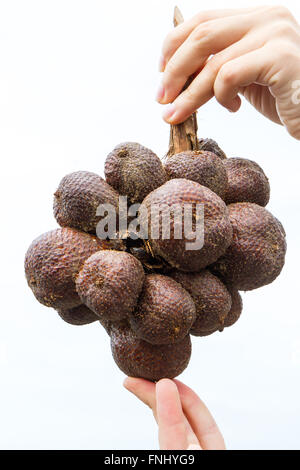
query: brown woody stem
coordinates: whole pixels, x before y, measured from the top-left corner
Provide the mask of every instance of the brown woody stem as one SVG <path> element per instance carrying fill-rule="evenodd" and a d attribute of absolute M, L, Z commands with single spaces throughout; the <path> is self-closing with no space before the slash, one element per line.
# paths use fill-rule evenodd
<path fill-rule="evenodd" d="M 170 134 L 169 150 L 166 156 L 166 159 L 172 155 L 188 150 L 199 150 L 199 145 L 197 135 L 197 128 L 198 130 L 196 113 L 193 113 L 187 120 L 182 123 L 175 125 L 171 125 Z M 184 21 L 183 17 L 178 7 L 175 7 L 174 14 L 173 22 L 175 27 Z M 189 79 L 184 88 L 188 87 L 191 81 Z"/>

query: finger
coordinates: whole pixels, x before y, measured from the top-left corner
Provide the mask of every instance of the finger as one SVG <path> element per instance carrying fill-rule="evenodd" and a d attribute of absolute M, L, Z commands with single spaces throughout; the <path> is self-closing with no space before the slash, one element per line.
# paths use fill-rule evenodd
<path fill-rule="evenodd" d="M 257 49 L 257 40 L 254 35 L 244 38 L 230 46 L 226 49 L 215 55 L 208 61 L 204 67 L 192 82 L 187 89 L 183 91 L 169 107 L 165 111 L 163 115 L 164 119 L 171 124 L 176 124 L 184 121 L 201 106 L 214 96 L 214 83 L 217 75 L 220 69 L 225 63 L 250 51 Z"/>
<path fill-rule="evenodd" d="M 156 399 L 157 415 L 159 430 L 159 436 L 160 448 L 163 450 L 182 450 L 187 449 L 188 444 L 185 421 L 178 390 L 174 382 L 169 379 L 161 379 L 156 385 Z"/>
<path fill-rule="evenodd" d="M 179 25 L 170 32 L 166 38 L 163 44 L 162 51 L 162 56 L 160 66 L 160 71 L 163 72 L 166 64 L 175 52 L 188 37 L 195 28 L 203 23 L 220 18 L 224 18 L 243 14 L 245 15 L 255 10 L 260 10 L 264 8 L 264 7 L 255 8 L 251 8 L 239 9 L 230 9 L 210 10 L 201 12 L 196 15 L 190 19 Z"/>
<path fill-rule="evenodd" d="M 279 117 L 276 104 L 276 100 L 270 92 L 269 88 L 260 85 L 255 83 L 253 83 L 243 88 L 241 88 L 240 92 L 247 100 L 253 106 L 260 112 L 274 122 L 283 125 Z"/>
<path fill-rule="evenodd" d="M 271 86 L 274 81 L 274 75 L 276 75 L 278 66 L 274 64 L 272 53 L 272 47 L 268 44 L 261 48 L 225 63 L 220 69 L 216 77 L 214 85 L 214 93 L 219 103 L 228 108 L 231 102 L 236 99 L 240 90 L 248 87 L 253 84 L 256 85 Z M 260 93 L 257 93 L 257 88 L 252 87 L 245 95 L 250 101 L 252 105 L 262 112 L 267 106 L 269 115 L 272 108 L 276 117 L 275 106 L 275 100 L 271 93 L 261 93 L 264 89 L 260 87 Z"/>
<path fill-rule="evenodd" d="M 218 428 L 215 421 L 207 408 L 200 398 L 196 395 L 194 391 L 178 380 L 174 380 L 175 383 L 179 392 L 183 410 L 195 433 L 199 441 L 202 448 L 206 450 L 225 450 L 225 445 L 223 437 Z"/>
<path fill-rule="evenodd" d="M 132 393 L 138 398 L 145 404 L 152 409 L 154 417 L 157 422 L 156 399 L 156 395 L 155 384 L 149 381 L 143 379 L 127 377 L 124 381 L 123 385 L 126 389 Z M 196 446 L 192 448 L 199 448 L 199 444 L 198 440 L 189 423 L 186 417 L 184 415 L 184 421 L 186 428 L 187 438 L 189 446 Z"/>
<path fill-rule="evenodd" d="M 270 63 L 268 47 L 264 47 L 227 62 L 221 67 L 216 77 L 214 85 L 214 93 L 218 102 L 226 108 L 230 108 L 232 102 L 236 99 L 241 87 L 245 87 L 253 83 L 257 83 L 261 85 L 268 85 L 268 76 L 273 63 Z"/>
<path fill-rule="evenodd" d="M 132 393 L 138 398 L 145 404 L 152 409 L 154 417 L 157 421 L 156 404 L 156 398 L 155 383 L 151 382 L 144 379 L 127 377 L 124 381 L 123 385 L 126 389 Z"/>
<path fill-rule="evenodd" d="M 236 17 L 229 17 L 225 19 L 211 21 L 200 25 L 195 29 L 188 38 L 177 50 L 171 58 L 166 66 L 162 81 L 163 92 L 162 97 L 159 101 L 162 105 L 173 101 L 182 90 L 189 77 L 197 71 L 202 69 L 208 57 L 227 48 L 238 41 L 247 34 L 254 24 L 254 17 L 247 15 L 241 15 Z M 256 35 L 257 41 L 259 44 L 259 35 Z"/>

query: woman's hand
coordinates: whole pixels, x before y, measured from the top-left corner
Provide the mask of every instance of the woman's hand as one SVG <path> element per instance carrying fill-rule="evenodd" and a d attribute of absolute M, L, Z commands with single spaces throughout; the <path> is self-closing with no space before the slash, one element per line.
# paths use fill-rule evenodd
<path fill-rule="evenodd" d="M 178 26 L 167 36 L 163 46 L 163 53 L 160 63 L 160 70 L 164 72 L 161 86 L 156 99 L 162 104 L 172 103 L 165 109 L 164 117 L 167 122 L 174 124 L 182 122 L 215 95 L 219 103 L 232 112 L 236 112 L 242 103 L 239 94 L 244 95 L 257 110 L 273 121 L 284 125 L 292 136 L 300 140 L 300 28 L 293 16 L 285 7 L 266 6 L 239 10 L 226 10 L 204 11 Z M 194 79 L 186 90 L 182 90 L 190 75 Z"/>
<path fill-rule="evenodd" d="M 137 396 L 140 400 L 151 408 L 154 416 L 158 424 L 160 449 L 165 450 L 225 450 L 225 446 L 223 438 L 213 418 L 203 402 L 200 399 L 191 389 L 178 380 L 162 379 L 156 384 L 143 379 L 130 378 L 126 378 L 124 384 L 125 388 Z"/>

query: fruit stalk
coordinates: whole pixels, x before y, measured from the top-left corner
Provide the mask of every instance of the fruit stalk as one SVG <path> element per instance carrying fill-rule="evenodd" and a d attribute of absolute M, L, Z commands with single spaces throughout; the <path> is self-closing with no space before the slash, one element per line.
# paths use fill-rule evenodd
<path fill-rule="evenodd" d="M 182 123 L 175 125 L 171 125 L 170 134 L 169 149 L 166 158 L 178 153 L 188 150 L 199 150 L 199 145 L 197 135 L 197 130 L 198 130 L 196 113 L 193 113 L 187 120 Z M 177 5 L 174 10 L 174 19 L 173 17 L 174 28 L 184 21 L 183 17 Z M 192 79 L 190 78 L 187 82 L 184 88 L 185 89 L 188 87 Z"/>

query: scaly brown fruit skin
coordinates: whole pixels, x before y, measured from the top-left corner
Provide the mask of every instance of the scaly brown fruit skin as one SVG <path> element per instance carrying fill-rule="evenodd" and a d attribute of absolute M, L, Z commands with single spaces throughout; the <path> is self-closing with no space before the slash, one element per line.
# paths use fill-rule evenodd
<path fill-rule="evenodd" d="M 225 327 L 229 327 L 236 323 L 237 321 L 240 317 L 242 312 L 243 306 L 243 301 L 241 296 L 237 289 L 231 286 L 226 285 L 227 288 L 230 293 L 232 300 L 232 305 L 230 311 L 226 317 L 225 320 L 224 325 Z"/>
<path fill-rule="evenodd" d="M 122 241 L 116 240 L 108 241 L 100 240 L 96 237 L 74 229 L 68 228 L 58 228 L 42 235 L 33 241 L 26 254 L 25 261 L 25 272 L 28 284 L 38 301 L 44 305 L 58 309 L 68 309 L 79 306 L 82 303 L 75 289 L 75 279 L 85 260 L 95 252 L 104 249 L 116 248 L 125 249 Z"/>
<path fill-rule="evenodd" d="M 141 226 L 147 229 L 147 217 L 144 215 L 148 213 L 148 232 L 149 240 L 154 254 L 163 258 L 172 266 L 181 270 L 191 272 L 200 270 L 211 264 L 224 254 L 231 242 L 232 238 L 232 228 L 229 220 L 228 211 L 224 201 L 209 189 L 195 182 L 184 179 L 174 179 L 169 181 L 159 188 L 155 190 L 146 197 L 141 206 L 140 216 Z M 164 216 L 174 204 L 184 205 L 186 203 L 193 204 L 193 208 L 197 204 L 204 204 L 204 246 L 196 250 L 186 250 L 186 242 L 194 242 L 195 238 L 189 241 L 184 235 L 184 229 L 182 239 L 178 239 L 174 238 L 174 217 L 171 213 L 170 234 L 170 239 L 162 239 L 162 226 L 161 219 L 156 218 L 151 221 L 151 205 L 162 205 L 162 210 L 161 212 Z M 159 237 L 158 239 L 151 238 L 151 223 L 154 230 L 158 229 Z M 195 230 L 195 217 L 193 217 L 193 230 Z"/>
<path fill-rule="evenodd" d="M 188 335 L 180 342 L 168 345 L 153 345 L 138 338 L 134 332 L 126 325 L 112 327 L 110 332 L 111 338 L 111 347 L 114 360 L 123 373 L 129 376 L 143 378 L 152 381 L 157 381 L 163 378 L 173 378 L 181 374 L 188 364 L 191 356 L 191 345 L 190 336 Z"/>
<path fill-rule="evenodd" d="M 229 204 L 239 202 L 250 202 L 255 203 L 264 207 L 268 204 L 270 197 L 270 185 L 268 179 L 260 166 L 253 161 L 241 158 L 230 158 L 223 162 L 225 168 L 227 173 L 228 183 L 225 199 L 226 204 Z"/>
<path fill-rule="evenodd" d="M 126 317 L 137 306 L 138 297 L 141 291 L 144 280 L 144 271 L 141 263 L 129 253 L 110 250 L 96 253 L 86 260 L 76 279 L 76 289 L 83 303 L 89 307 L 98 317 L 113 321 L 119 321 Z"/>
<path fill-rule="evenodd" d="M 158 274 L 151 274 L 146 276 L 137 307 L 130 316 L 130 325 L 138 337 L 152 344 L 170 344 L 182 341 L 184 337 L 188 334 L 196 318 L 196 311 L 194 303 L 191 297 L 187 291 L 183 289 L 181 285 L 169 277 Z"/>
<path fill-rule="evenodd" d="M 106 331 L 109 336 L 110 336 L 112 322 L 103 318 L 100 318 L 100 320 L 98 316 L 97 317 L 98 319 L 100 324 Z M 117 322 L 118 325 L 120 325 L 120 322 Z"/>
<path fill-rule="evenodd" d="M 232 285 L 237 289 L 242 291 L 252 290 L 271 283 L 278 277 L 284 265 L 285 260 L 286 246 L 285 234 L 283 233 L 281 224 L 278 221 L 271 213 L 261 206 L 251 203 L 236 203 L 228 206 L 230 218 L 233 229 L 233 241 L 223 257 L 220 258 L 212 267 L 213 271 L 220 275 L 228 285 Z"/>
<path fill-rule="evenodd" d="M 183 178 L 194 181 L 210 189 L 223 199 L 227 190 L 228 181 L 227 180 L 227 174 L 222 161 L 218 156 L 211 152 L 198 150 L 200 151 L 186 151 L 169 157 L 165 164 L 165 169 L 169 179 L 178 178 Z"/>
<path fill-rule="evenodd" d="M 102 217 L 96 215 L 97 209 L 100 204 L 110 204 L 118 210 L 118 193 L 102 178 L 98 175 L 94 173 L 83 171 L 78 171 L 66 175 L 61 181 L 54 195 L 54 215 L 59 225 L 63 227 L 72 227 L 87 232 L 96 233 L 96 226 Z"/>
<path fill-rule="evenodd" d="M 84 325 L 89 324 L 98 320 L 99 320 L 98 316 L 93 313 L 89 308 L 82 304 L 77 307 L 69 309 L 61 309 L 56 311 L 62 319 L 66 322 L 70 324 L 80 326 Z"/>
<path fill-rule="evenodd" d="M 149 193 L 163 184 L 168 180 L 164 169 L 162 163 L 155 153 L 140 144 L 131 142 L 126 142 L 116 146 L 114 150 L 108 155 L 105 164 L 105 173 L 106 181 L 122 195 L 127 196 L 130 204 L 141 203 Z"/>
<path fill-rule="evenodd" d="M 169 275 L 183 286 L 183 287 L 191 296 L 195 304 L 197 317 L 191 329 L 190 334 L 197 336 L 205 336 L 218 330 L 222 330 L 225 326 L 226 320 L 232 306 L 232 301 L 230 293 L 222 282 L 215 276 L 206 269 L 198 273 L 185 273 L 178 271 L 174 271 Z"/>
<path fill-rule="evenodd" d="M 216 141 L 212 139 L 207 138 L 205 139 L 199 139 L 199 150 L 207 151 L 212 152 L 220 158 L 220 159 L 225 160 L 227 157 L 225 153 L 223 151 L 219 146 Z"/>

